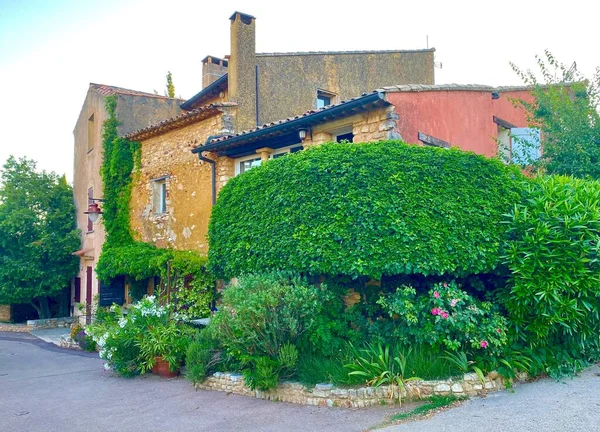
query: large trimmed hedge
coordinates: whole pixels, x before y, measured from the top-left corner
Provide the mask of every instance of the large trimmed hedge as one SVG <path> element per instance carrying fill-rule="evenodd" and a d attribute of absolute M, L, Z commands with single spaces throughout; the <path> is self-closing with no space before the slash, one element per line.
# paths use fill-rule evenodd
<path fill-rule="evenodd" d="M 209 266 L 218 276 L 228 277 L 268 270 L 288 270 L 316 274 L 380 277 L 384 275 L 411 274 L 450 274 L 458 276 L 488 272 L 496 267 L 506 228 L 501 222 L 503 216 L 521 196 L 525 181 L 518 171 L 507 168 L 499 161 L 460 151 L 408 145 L 398 141 L 359 144 L 328 144 L 273 160 L 230 180 L 221 192 L 212 213 L 209 229 Z"/>

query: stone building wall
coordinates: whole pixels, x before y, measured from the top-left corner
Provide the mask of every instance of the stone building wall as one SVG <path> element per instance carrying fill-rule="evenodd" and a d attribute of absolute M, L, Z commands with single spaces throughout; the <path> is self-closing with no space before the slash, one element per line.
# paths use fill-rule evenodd
<path fill-rule="evenodd" d="M 314 387 L 309 389 L 297 382 L 284 382 L 274 389 L 266 392 L 251 389 L 245 385 L 243 375 L 217 372 L 200 383 L 196 383 L 196 388 L 206 390 L 215 390 L 255 397 L 261 399 L 317 406 L 333 406 L 359 408 L 393 402 L 398 400 L 398 389 L 387 386 L 382 386 L 377 388 L 371 387 L 338 388 L 330 384 L 318 384 Z M 500 390 L 505 388 L 505 380 L 496 373 L 489 374 L 483 384 L 475 373 L 469 373 L 456 379 L 429 381 L 412 381 L 406 384 L 406 389 L 402 394 L 402 401 L 420 400 L 432 395 L 474 396 L 492 391 Z M 523 375 L 522 380 L 527 378 Z"/>
<path fill-rule="evenodd" d="M 12 318 L 11 313 L 11 306 L 9 305 L 0 305 L 0 322 L 7 322 L 11 321 Z"/>
<path fill-rule="evenodd" d="M 255 58 L 258 69 L 258 90 L 259 124 L 266 123 L 317 108 L 317 92 L 321 90 L 332 94 L 332 103 L 337 103 L 384 86 L 403 84 L 434 84 L 434 49 L 369 52 L 275 53 L 257 53 Z M 248 86 L 254 86 L 255 82 L 249 82 Z"/>
<path fill-rule="evenodd" d="M 130 210 L 132 228 L 139 240 L 152 243 L 159 247 L 172 247 L 176 249 L 195 250 L 206 253 L 208 249 L 206 237 L 210 213 L 212 208 L 211 165 L 198 159 L 197 155 L 190 152 L 193 148 L 205 142 L 208 136 L 216 134 L 223 128 L 225 114 L 219 114 L 193 124 L 155 136 L 141 142 L 141 167 L 134 177 Z M 155 181 L 163 177 L 165 182 L 167 191 L 166 212 L 157 214 L 154 210 Z"/>

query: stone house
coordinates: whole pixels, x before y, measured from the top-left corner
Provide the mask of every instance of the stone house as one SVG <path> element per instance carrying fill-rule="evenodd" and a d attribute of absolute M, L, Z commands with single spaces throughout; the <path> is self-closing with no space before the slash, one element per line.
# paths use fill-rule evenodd
<path fill-rule="evenodd" d="M 103 198 L 100 170 L 103 159 L 101 131 L 103 122 L 108 118 L 105 106 L 105 97 L 113 95 L 117 96 L 117 117 L 120 122 L 118 129 L 121 135 L 156 122 L 163 118 L 172 116 L 181 112 L 179 105 L 181 101 L 157 95 L 110 86 L 91 83 L 74 129 L 74 174 L 73 191 L 76 208 L 77 226 L 81 233 L 81 248 L 73 253 L 80 258 L 79 272 L 73 282 L 72 291 L 72 310 L 75 315 L 80 314 L 75 304 L 81 304 L 90 307 L 94 296 L 99 293 L 99 282 L 96 277 L 95 268 L 105 237 L 105 231 L 102 223 L 93 223 L 85 213 L 89 204 Z"/>
<path fill-rule="evenodd" d="M 402 139 L 407 143 L 445 147 L 454 146 L 490 157 L 503 153 L 510 158 L 512 151 L 511 135 L 526 129 L 526 116 L 523 110 L 514 106 L 511 99 L 531 100 L 530 89 L 523 87 L 496 87 L 473 85 L 399 85 L 385 87 L 354 98 L 236 133 L 231 133 L 239 106 L 230 102 L 215 102 L 141 130 L 129 134 L 128 138 L 142 142 L 142 167 L 138 182 L 134 186 L 131 205 L 132 227 L 140 240 L 153 243 L 160 247 L 170 247 L 208 252 L 206 237 L 211 209 L 220 190 L 229 179 L 269 160 L 329 141 L 365 142 L 386 139 Z"/>
<path fill-rule="evenodd" d="M 197 250 L 207 252 L 206 234 L 211 207 L 217 192 L 235 172 L 236 159 L 225 155 L 214 160 L 200 154 L 200 159 L 190 151 L 206 142 L 212 137 L 229 135 L 305 111 L 322 109 L 389 83 L 434 83 L 434 49 L 417 50 L 287 53 L 255 53 L 255 18 L 236 11 L 230 18 L 231 25 L 230 55 L 220 58 L 208 56 L 203 59 L 203 89 L 181 105 L 182 114 L 128 134 L 127 138 L 141 142 L 142 152 L 141 170 L 133 187 L 131 210 L 132 227 L 140 240 L 153 243 L 160 247 Z"/>

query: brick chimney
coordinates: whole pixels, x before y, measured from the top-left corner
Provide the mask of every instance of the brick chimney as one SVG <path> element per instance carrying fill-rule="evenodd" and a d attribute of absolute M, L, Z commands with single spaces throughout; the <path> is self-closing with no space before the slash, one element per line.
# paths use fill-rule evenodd
<path fill-rule="evenodd" d="M 227 73 L 228 67 L 228 60 L 212 56 L 209 55 L 202 60 L 202 88 L 206 87 L 216 80 L 222 76 Z"/>
<path fill-rule="evenodd" d="M 231 22 L 231 48 L 228 69 L 228 81 L 229 101 L 238 103 L 236 127 L 238 131 L 251 128 L 256 126 L 256 73 L 255 40 L 255 17 L 235 11 L 230 18 Z"/>

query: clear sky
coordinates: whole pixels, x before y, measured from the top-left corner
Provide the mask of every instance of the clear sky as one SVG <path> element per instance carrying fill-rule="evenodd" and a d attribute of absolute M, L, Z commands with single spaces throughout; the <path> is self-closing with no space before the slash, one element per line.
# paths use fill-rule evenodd
<path fill-rule="evenodd" d="M 401 49 L 424 49 L 429 35 L 429 47 L 436 47 L 436 61 L 443 63 L 442 69 L 436 69 L 436 83 L 450 83 L 503 85 L 522 84 L 509 66 L 510 60 L 523 68 L 534 68 L 534 56 L 549 48 L 561 62 L 570 64 L 575 60 L 580 71 L 589 76 L 600 63 L 599 41 L 594 2 L 578 0 L 558 3 L 554 0 L 506 0 L 502 2 L 430 0 L 327 1 L 195 0 L 0 0 L 0 84 L 2 88 L 0 108 L 0 164 L 11 154 L 30 157 L 38 161 L 38 167 L 66 174 L 72 181 L 73 161 L 73 129 L 91 81 L 149 92 L 164 92 L 166 72 L 172 72 L 177 95 L 187 99 L 201 89 L 201 59 L 208 54 L 222 56 L 229 53 L 229 16 L 236 10 L 257 16 L 257 52 Z"/>

